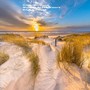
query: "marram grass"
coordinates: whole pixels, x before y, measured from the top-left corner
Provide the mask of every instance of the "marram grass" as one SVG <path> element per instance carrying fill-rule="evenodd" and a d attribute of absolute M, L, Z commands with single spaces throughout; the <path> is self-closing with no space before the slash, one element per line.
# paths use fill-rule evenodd
<path fill-rule="evenodd" d="M 39 58 L 35 52 L 34 54 L 33 50 L 30 54 L 29 52 L 27 56 L 28 57 L 31 63 L 32 76 L 35 76 L 35 78 L 40 70 L 39 62 Z"/>
<path fill-rule="evenodd" d="M 70 64 L 74 63 L 75 64 L 80 67 L 81 67 L 84 60 L 83 56 L 83 52 L 84 48 L 88 46 L 89 44 L 90 46 L 90 35 L 85 34 L 83 35 L 73 35 L 65 37 L 65 40 L 66 42 L 61 51 L 61 52 L 58 53 L 57 57 L 58 65 L 60 61 L 61 62 L 64 62 Z"/>
<path fill-rule="evenodd" d="M 1 65 L 6 62 L 9 58 L 9 55 L 4 53 L 0 52 L 0 65 Z"/>
<path fill-rule="evenodd" d="M 0 41 L 3 42 L 7 42 L 12 43 L 21 47 L 22 47 L 24 54 L 27 54 L 30 50 L 30 49 L 29 45 L 27 41 L 23 36 L 16 34 L 1 34 L 0 37 Z"/>
<path fill-rule="evenodd" d="M 25 38 L 20 35 L 14 34 L 3 34 L 1 35 L 0 36 L 0 40 L 1 42 L 5 41 L 6 42 L 12 43 L 21 47 L 22 47 L 23 51 L 23 54 L 27 57 L 28 57 L 30 61 L 32 66 L 31 65 L 32 71 L 32 75 L 35 76 L 37 75 L 40 69 L 39 64 L 39 59 L 37 55 L 32 51 L 28 43 L 30 43 L 25 39 L 23 39 Z M 10 57 L 6 54 L 2 53 L 0 53 L 0 65 L 7 61 L 9 58 Z M 42 41 L 35 41 L 37 40 L 33 41 L 32 39 L 31 43 L 35 43 L 35 42 L 39 44 L 46 44 Z"/>

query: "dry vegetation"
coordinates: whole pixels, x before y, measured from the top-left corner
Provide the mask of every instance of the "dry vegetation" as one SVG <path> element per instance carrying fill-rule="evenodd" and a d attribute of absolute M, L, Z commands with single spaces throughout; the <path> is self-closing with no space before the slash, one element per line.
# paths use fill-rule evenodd
<path fill-rule="evenodd" d="M 73 63 L 79 66 L 80 68 L 82 66 L 83 58 L 83 52 L 84 48 L 90 45 L 90 35 L 88 34 L 83 34 L 79 35 L 75 34 L 74 35 L 70 35 L 64 38 L 64 39 L 66 42 L 61 51 L 61 53 L 60 51 L 58 57 L 57 55 L 58 59 L 58 63 L 61 62 L 65 62 L 69 64 Z"/>
<path fill-rule="evenodd" d="M 79 34 L 72 34 L 74 35 L 69 35 L 63 38 L 64 42 L 65 40 L 66 42 L 62 49 L 57 56 L 57 60 L 59 65 L 59 62 L 64 62 L 69 64 L 73 63 L 79 66 L 80 67 L 82 66 L 83 58 L 83 51 L 85 47 L 90 46 L 90 34 L 83 34 L 77 35 Z M 24 53 L 29 59 L 32 65 L 32 74 L 36 76 L 38 73 L 40 69 L 39 63 L 39 59 L 37 55 L 33 52 L 32 51 L 29 45 L 29 44 L 34 43 L 45 45 L 49 45 L 43 41 L 34 39 L 32 40 L 27 41 L 26 39 L 19 35 L 13 34 L 3 34 L 5 35 L 0 35 L 0 41 L 3 41 L 13 43 L 23 48 L 24 49 Z M 9 56 L 8 58 L 8 55 L 5 55 L 0 53 L 0 64 L 1 64 L 8 60 Z M 89 54 L 90 56 L 90 53 Z"/>
<path fill-rule="evenodd" d="M 38 62 L 39 64 L 39 59 L 37 55 L 32 51 L 28 43 L 29 43 L 25 38 L 20 35 L 14 34 L 4 34 L 0 35 L 0 40 L 1 42 L 5 41 L 6 42 L 12 43 L 19 46 L 23 48 L 24 54 L 25 54 L 27 58 L 29 58 L 30 61 L 32 66 L 31 65 L 32 69 L 32 75 L 35 76 L 36 76 L 40 69 L 39 65 Z M 9 59 L 9 56 L 3 53 L 0 53 L 0 66 L 2 64 Z M 45 45 L 45 42 L 36 40 L 32 40 L 31 42 L 30 40 L 30 43 L 34 43 L 43 44 Z"/>
<path fill-rule="evenodd" d="M 34 39 L 29 41 L 30 43 L 34 43 L 43 45 L 47 45 L 46 44 L 45 42 L 41 40 L 37 40 Z"/>
<path fill-rule="evenodd" d="M 29 53 L 27 54 L 29 55 L 27 55 L 31 63 L 32 76 L 35 76 L 36 77 L 40 69 L 39 63 L 39 59 L 37 55 L 38 54 L 36 54 L 33 52 Z"/>
<path fill-rule="evenodd" d="M 8 55 L 4 53 L 0 52 L 0 65 L 1 65 L 6 62 L 9 58 L 9 55 Z"/>
<path fill-rule="evenodd" d="M 23 36 L 16 34 L 1 34 L 0 37 L 0 41 L 3 42 L 3 41 L 6 42 L 12 43 L 19 46 L 23 48 L 24 54 L 28 53 L 30 50 L 30 48 L 27 41 Z"/>

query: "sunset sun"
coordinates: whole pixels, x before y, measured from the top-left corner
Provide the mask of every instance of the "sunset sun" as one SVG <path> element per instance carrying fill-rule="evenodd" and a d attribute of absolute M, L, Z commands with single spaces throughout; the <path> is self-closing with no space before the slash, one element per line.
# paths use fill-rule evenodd
<path fill-rule="evenodd" d="M 39 26 L 36 22 L 34 25 L 34 29 L 36 32 L 39 31 Z"/>

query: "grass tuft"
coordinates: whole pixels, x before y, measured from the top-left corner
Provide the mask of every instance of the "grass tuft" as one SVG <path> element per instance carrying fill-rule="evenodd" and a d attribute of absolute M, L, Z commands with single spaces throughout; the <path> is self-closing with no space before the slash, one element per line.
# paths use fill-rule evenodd
<path fill-rule="evenodd" d="M 0 52 L 0 65 L 1 65 L 6 62 L 9 58 L 9 55 L 4 53 Z"/>
<path fill-rule="evenodd" d="M 34 40 L 30 40 L 30 43 L 34 43 L 44 45 L 48 44 L 46 43 L 45 42 L 41 40 L 37 40 L 33 39 Z"/>
<path fill-rule="evenodd" d="M 35 76 L 37 75 L 40 69 L 39 64 L 39 59 L 37 55 L 33 52 L 32 51 L 29 45 L 27 40 L 23 37 L 21 35 L 15 34 L 1 34 L 0 37 L 0 41 L 4 41 L 7 42 L 12 43 L 21 47 L 22 47 L 24 55 L 26 55 L 29 59 L 31 63 L 32 67 L 31 65 L 32 71 L 32 75 Z M 9 56 L 7 55 L 8 54 L 0 53 L 0 66 L 2 64 L 9 59 Z M 40 44 L 46 44 L 42 41 L 38 41 L 34 40 L 36 41 L 32 40 L 32 42 Z"/>
<path fill-rule="evenodd" d="M 16 34 L 1 34 L 0 37 L 0 41 L 4 41 L 7 42 L 12 43 L 19 46 L 23 48 L 24 54 L 27 54 L 30 50 L 30 48 L 27 41 L 23 36 Z"/>
<path fill-rule="evenodd" d="M 75 42 L 73 43 L 66 43 L 62 49 L 60 54 L 61 54 L 60 62 L 61 61 L 63 61 L 69 63 L 73 63 L 79 66 L 81 65 L 82 59 L 81 60 L 82 56 L 82 49 L 83 51 L 82 46 L 77 45 L 77 43 Z"/>
<path fill-rule="evenodd" d="M 58 53 L 57 58 L 58 63 L 61 62 L 65 62 L 69 64 L 73 63 L 80 67 L 82 66 L 83 58 L 84 60 L 83 56 L 83 52 L 84 48 L 90 45 L 90 35 L 86 34 L 82 34 L 80 35 L 70 35 L 66 37 L 65 38 L 66 43 L 65 44 L 62 49 L 60 53 L 59 51 L 59 55 Z"/>
<path fill-rule="evenodd" d="M 30 60 L 31 64 L 31 69 L 32 67 L 31 71 L 32 69 L 32 75 L 36 77 L 38 73 L 40 70 L 39 62 L 39 58 L 38 58 L 37 54 L 36 54 L 33 52 L 32 52 L 27 55 Z"/>

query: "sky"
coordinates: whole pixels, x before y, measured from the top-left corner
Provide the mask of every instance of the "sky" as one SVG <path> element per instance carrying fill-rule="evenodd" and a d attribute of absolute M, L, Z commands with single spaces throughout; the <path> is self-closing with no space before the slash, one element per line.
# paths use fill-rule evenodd
<path fill-rule="evenodd" d="M 0 30 L 2 31 L 6 30 L 21 31 L 35 31 L 34 28 L 37 23 L 40 32 L 41 31 L 52 31 L 54 30 L 59 31 L 63 29 L 63 30 L 67 30 L 67 31 L 71 29 L 73 31 L 72 29 L 86 29 L 88 28 L 90 32 L 90 0 L 0 0 Z"/>

